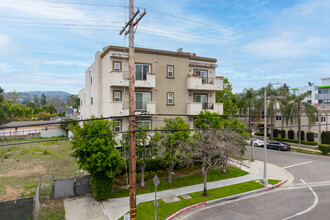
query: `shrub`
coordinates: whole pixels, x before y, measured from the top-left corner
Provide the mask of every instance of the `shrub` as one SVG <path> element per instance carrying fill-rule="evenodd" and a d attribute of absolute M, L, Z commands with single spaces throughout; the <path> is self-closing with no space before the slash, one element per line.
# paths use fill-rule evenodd
<path fill-rule="evenodd" d="M 273 137 L 278 137 L 278 132 L 279 134 L 278 130 L 279 131 L 278 129 L 274 129 L 273 132 Z"/>
<path fill-rule="evenodd" d="M 285 130 L 281 130 L 281 138 L 285 138 L 285 135 L 286 131 Z"/>
<path fill-rule="evenodd" d="M 90 178 L 93 195 L 95 199 L 95 200 L 99 201 L 104 200 L 110 198 L 110 197 L 114 184 L 115 177 L 111 177 L 105 176 L 103 172 L 101 173 L 97 173 L 91 174 Z"/>
<path fill-rule="evenodd" d="M 321 140 L 322 144 L 330 144 L 330 131 L 322 131 L 321 136 Z"/>
<path fill-rule="evenodd" d="M 304 131 L 300 131 L 300 140 L 304 140 Z M 299 134 L 298 136 L 299 132 L 297 130 L 297 140 L 299 136 Z"/>
<path fill-rule="evenodd" d="M 288 133 L 288 138 L 290 139 L 294 139 L 294 131 L 293 130 L 289 130 Z"/>
<path fill-rule="evenodd" d="M 307 141 L 310 142 L 314 142 L 314 132 L 307 132 L 306 137 L 307 135 Z"/>
<path fill-rule="evenodd" d="M 260 136 L 264 136 L 264 132 L 255 132 L 254 135 Z M 267 137 L 270 137 L 270 133 L 267 133 Z"/>
<path fill-rule="evenodd" d="M 321 154 L 328 155 L 326 154 L 330 153 L 330 145 L 328 144 L 320 144 L 318 148 L 319 148 L 319 150 L 323 153 Z"/>
<path fill-rule="evenodd" d="M 146 167 L 145 171 L 148 172 L 152 171 L 156 172 L 161 170 L 164 171 L 168 169 L 166 164 L 164 160 L 162 159 L 164 158 L 156 158 L 152 159 L 146 160 Z"/>

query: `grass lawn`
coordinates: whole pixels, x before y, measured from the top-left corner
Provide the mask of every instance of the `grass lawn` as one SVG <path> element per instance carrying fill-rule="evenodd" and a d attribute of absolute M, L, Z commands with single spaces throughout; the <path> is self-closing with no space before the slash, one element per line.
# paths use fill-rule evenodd
<path fill-rule="evenodd" d="M 294 151 L 307 153 L 319 155 L 330 156 L 330 154 L 326 155 L 321 153 L 322 152 L 317 152 L 303 149 L 299 150 L 298 148 L 291 147 L 291 150 L 295 150 Z"/>
<path fill-rule="evenodd" d="M 269 179 L 268 178 L 268 183 L 272 185 L 274 185 L 280 182 L 281 182 L 281 180 Z"/>
<path fill-rule="evenodd" d="M 208 196 L 203 198 L 202 193 L 203 192 L 199 192 L 188 194 L 193 198 L 189 199 L 185 199 L 180 196 L 178 197 L 182 200 L 176 202 L 170 203 L 165 203 L 161 200 L 158 200 L 159 204 L 157 211 L 157 215 L 159 219 L 165 219 L 174 213 L 185 207 L 202 202 L 215 199 L 229 196 L 254 190 L 259 189 L 265 187 L 260 183 L 254 181 L 250 181 L 246 182 L 229 186 L 208 190 Z M 155 212 L 154 201 L 151 201 L 142 203 L 137 206 L 137 219 L 142 220 L 150 220 L 154 219 Z"/>
<path fill-rule="evenodd" d="M 166 174 L 162 176 L 159 176 L 160 183 L 157 188 L 158 191 L 166 190 L 169 189 L 182 187 L 192 185 L 203 183 L 203 176 L 200 172 L 196 173 L 193 172 L 200 171 L 200 167 L 196 170 L 192 170 L 189 175 L 177 177 L 173 177 L 173 182 L 168 184 Z M 220 169 L 213 169 L 209 171 L 208 176 L 208 182 L 231 178 L 241 176 L 248 174 L 248 173 L 244 171 L 234 167 L 229 167 L 227 173 L 228 174 L 222 174 Z M 145 188 L 137 187 L 137 194 L 142 194 L 152 192 L 154 192 L 154 185 L 152 179 L 148 179 L 150 180 L 145 181 Z M 113 198 L 129 196 L 129 189 L 119 189 L 114 190 L 111 196 Z"/>

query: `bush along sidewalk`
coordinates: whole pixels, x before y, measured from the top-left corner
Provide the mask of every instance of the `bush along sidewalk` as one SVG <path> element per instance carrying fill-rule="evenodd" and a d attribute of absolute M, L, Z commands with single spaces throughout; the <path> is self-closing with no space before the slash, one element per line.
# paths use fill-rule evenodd
<path fill-rule="evenodd" d="M 323 153 L 321 154 L 328 155 L 326 154 L 330 153 L 330 145 L 328 144 L 320 144 L 318 148 L 319 148 L 319 150 Z"/>

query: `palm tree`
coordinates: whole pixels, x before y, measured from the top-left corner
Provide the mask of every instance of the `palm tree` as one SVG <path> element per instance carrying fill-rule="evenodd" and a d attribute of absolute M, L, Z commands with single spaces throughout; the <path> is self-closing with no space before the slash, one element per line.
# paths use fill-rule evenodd
<path fill-rule="evenodd" d="M 288 98 L 290 94 L 289 86 L 288 85 L 284 83 L 279 89 L 278 87 L 278 93 L 280 97 L 278 100 L 279 108 L 280 109 L 278 109 L 281 114 L 282 118 L 281 123 L 282 130 L 283 130 L 284 124 L 285 112 L 285 108 L 288 103 Z"/>
<path fill-rule="evenodd" d="M 249 89 L 244 89 L 242 93 L 238 95 L 237 105 L 239 109 L 239 113 L 242 114 L 248 114 L 248 124 L 249 128 L 250 140 L 252 140 L 251 121 L 251 112 L 255 106 L 256 102 L 256 98 L 257 92 L 251 88 Z M 251 153 L 252 153 L 251 157 L 251 161 L 254 161 L 254 150 L 253 143 L 252 141 L 250 142 L 252 150 Z"/>
<path fill-rule="evenodd" d="M 284 109 L 284 112 L 286 116 L 286 123 L 287 125 L 290 120 L 291 124 L 296 123 L 298 123 L 298 145 L 299 151 L 301 148 L 301 115 L 303 111 L 304 111 L 309 120 L 309 124 L 315 123 L 317 114 L 318 114 L 318 111 L 316 107 L 306 102 L 303 102 L 304 99 L 310 96 L 310 94 L 306 92 L 299 95 L 297 95 L 293 94 L 288 96 L 288 102 Z"/>

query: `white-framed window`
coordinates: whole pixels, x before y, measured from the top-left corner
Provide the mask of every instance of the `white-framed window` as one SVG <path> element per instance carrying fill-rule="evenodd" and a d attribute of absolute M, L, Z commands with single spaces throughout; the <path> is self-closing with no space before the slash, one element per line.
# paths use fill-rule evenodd
<path fill-rule="evenodd" d="M 314 135 L 314 139 L 318 139 L 319 133 L 315 132 Z"/>
<path fill-rule="evenodd" d="M 326 122 L 326 116 L 321 116 L 321 122 Z"/>
<path fill-rule="evenodd" d="M 91 105 L 93 105 L 93 97 L 91 97 Z"/>
<path fill-rule="evenodd" d="M 174 78 L 174 66 L 172 65 L 168 65 L 167 68 L 167 77 L 170 78 Z"/>
<path fill-rule="evenodd" d="M 276 115 L 276 120 L 278 121 L 282 120 L 282 116 L 280 115 Z"/>
<path fill-rule="evenodd" d="M 174 93 L 172 92 L 168 92 L 167 95 L 167 104 L 170 105 L 174 105 Z"/>
<path fill-rule="evenodd" d="M 121 71 L 121 62 L 118 62 L 114 61 L 113 64 L 113 70 L 116 71 Z"/>
<path fill-rule="evenodd" d="M 121 101 L 121 91 L 114 91 L 113 94 L 113 101 Z"/>
<path fill-rule="evenodd" d="M 147 129 L 151 129 L 151 120 L 137 120 L 137 124 L 141 126 L 143 130 L 145 127 Z"/>
<path fill-rule="evenodd" d="M 115 128 L 115 132 L 120 132 L 121 130 L 121 121 L 120 120 L 116 120 L 115 124 L 116 122 Z"/>
<path fill-rule="evenodd" d="M 150 103 L 151 101 L 151 93 L 145 92 L 136 92 L 135 95 L 135 106 L 136 110 L 147 110 L 147 103 Z"/>
<path fill-rule="evenodd" d="M 207 84 L 208 82 L 207 83 L 208 72 L 205 70 L 194 70 L 194 74 L 197 74 L 201 79 L 202 77 L 202 82 L 203 84 Z"/>
<path fill-rule="evenodd" d="M 151 70 L 151 65 L 149 64 L 135 64 L 135 79 L 138 80 L 147 80 L 147 74 L 149 74 Z"/>

